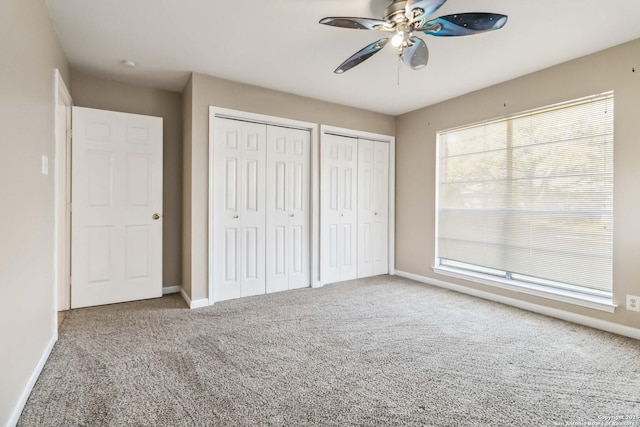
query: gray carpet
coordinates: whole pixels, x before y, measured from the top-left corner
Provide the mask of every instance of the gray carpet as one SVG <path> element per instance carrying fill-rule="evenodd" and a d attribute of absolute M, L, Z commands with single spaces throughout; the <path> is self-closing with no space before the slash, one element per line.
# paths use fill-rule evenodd
<path fill-rule="evenodd" d="M 382 276 L 374 278 L 219 303 L 212 307 L 189 311 L 178 294 L 153 300 L 70 311 L 62 326 L 60 337 L 23 412 L 18 426 L 483 426 L 640 425 L 640 342 L 399 278 Z M 604 424 L 609 419 L 620 424 Z"/>

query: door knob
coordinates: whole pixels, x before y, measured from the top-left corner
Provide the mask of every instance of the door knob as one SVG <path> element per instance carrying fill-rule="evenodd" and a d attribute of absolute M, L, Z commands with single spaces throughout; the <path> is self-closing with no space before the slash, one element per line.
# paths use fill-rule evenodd
<path fill-rule="evenodd" d="M 158 220 L 160 217 L 161 216 L 157 213 L 154 213 L 152 217 L 154 220 Z"/>
<path fill-rule="evenodd" d="M 233 218 L 236 219 L 240 216 L 237 215 L 234 215 Z"/>
<path fill-rule="evenodd" d="M 291 215 L 290 213 L 290 217 L 294 217 L 294 216 L 293 212 Z"/>

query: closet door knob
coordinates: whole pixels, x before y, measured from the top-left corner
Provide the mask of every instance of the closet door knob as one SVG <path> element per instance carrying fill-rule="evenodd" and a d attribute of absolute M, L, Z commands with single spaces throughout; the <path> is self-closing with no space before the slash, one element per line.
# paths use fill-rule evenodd
<path fill-rule="evenodd" d="M 156 213 L 155 212 L 152 216 L 152 217 L 154 220 L 158 220 L 160 217 L 160 215 Z"/>
<path fill-rule="evenodd" d="M 239 216 L 237 214 L 232 217 L 235 219 L 237 219 Z"/>
<path fill-rule="evenodd" d="M 294 214 L 292 213 L 291 212 L 290 217 L 294 217 Z"/>

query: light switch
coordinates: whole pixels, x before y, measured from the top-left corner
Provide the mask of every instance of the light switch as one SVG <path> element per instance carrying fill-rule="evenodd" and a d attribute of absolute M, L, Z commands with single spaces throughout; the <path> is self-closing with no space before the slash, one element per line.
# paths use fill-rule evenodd
<path fill-rule="evenodd" d="M 44 175 L 48 175 L 49 171 L 48 158 L 46 155 L 42 155 L 42 166 L 41 164 L 42 174 Z"/>

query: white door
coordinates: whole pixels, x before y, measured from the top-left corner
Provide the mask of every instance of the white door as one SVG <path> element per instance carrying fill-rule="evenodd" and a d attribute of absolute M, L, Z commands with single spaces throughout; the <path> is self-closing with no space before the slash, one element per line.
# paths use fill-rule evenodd
<path fill-rule="evenodd" d="M 322 275 L 321 279 L 324 284 L 357 278 L 357 169 L 358 165 L 357 154 L 357 138 L 327 134 L 323 134 L 321 149 L 321 233 Z"/>
<path fill-rule="evenodd" d="M 219 301 L 265 293 L 265 174 L 266 132 L 265 125 L 216 117 L 214 123 L 214 174 L 213 178 L 214 194 L 213 221 L 214 301 Z"/>
<path fill-rule="evenodd" d="M 266 293 L 305 287 L 309 287 L 309 179 L 310 135 L 309 131 L 275 126 L 267 126 L 266 205 Z"/>
<path fill-rule="evenodd" d="M 159 297 L 162 291 L 162 118 L 73 107 L 72 156 L 72 281 L 71 304 L 72 308 Z"/>

